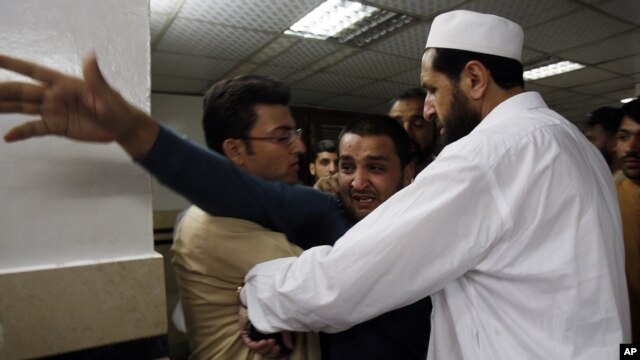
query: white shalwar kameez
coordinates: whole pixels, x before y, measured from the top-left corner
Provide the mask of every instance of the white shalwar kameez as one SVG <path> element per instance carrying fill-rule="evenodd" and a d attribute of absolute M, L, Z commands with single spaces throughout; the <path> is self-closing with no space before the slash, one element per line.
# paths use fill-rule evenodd
<path fill-rule="evenodd" d="M 629 312 L 624 271 L 624 259 L 620 217 L 612 178 L 601 155 L 575 126 L 547 107 L 538 93 L 526 91 L 499 104 L 469 135 L 446 147 L 434 162 L 418 176 L 414 183 L 396 194 L 349 231 L 332 247 L 327 246 L 310 249 L 297 258 L 280 259 L 256 265 L 247 276 L 242 296 L 254 326 L 268 332 L 283 330 L 335 332 L 431 295 L 433 303 L 432 326 L 428 359 L 509 359 L 618 359 L 619 344 L 630 340 Z"/>

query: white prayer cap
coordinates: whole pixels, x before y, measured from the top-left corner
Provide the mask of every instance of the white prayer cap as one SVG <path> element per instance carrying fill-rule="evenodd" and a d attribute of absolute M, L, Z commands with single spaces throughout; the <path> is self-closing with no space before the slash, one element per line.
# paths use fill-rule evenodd
<path fill-rule="evenodd" d="M 504 18 L 493 15 L 480 13 L 464 10 L 456 10 L 439 15 L 433 20 L 425 48 L 442 48 L 455 49 L 487 54 L 510 58 L 520 61 L 524 36 L 522 28 L 514 22 Z"/>

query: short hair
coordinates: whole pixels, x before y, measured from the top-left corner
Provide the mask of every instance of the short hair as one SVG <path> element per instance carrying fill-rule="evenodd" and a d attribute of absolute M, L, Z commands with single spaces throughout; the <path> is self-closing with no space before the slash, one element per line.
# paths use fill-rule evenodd
<path fill-rule="evenodd" d="M 640 95 L 639 97 L 630 102 L 626 103 L 622 107 L 623 114 L 627 116 L 637 123 L 639 123 L 640 125 Z"/>
<path fill-rule="evenodd" d="M 417 88 L 410 88 L 405 90 L 401 93 L 395 98 L 390 102 L 393 104 L 400 100 L 404 100 L 415 99 L 420 100 L 424 102 L 425 99 L 427 95 L 427 93 L 426 89 L 419 87 L 415 87 Z"/>
<path fill-rule="evenodd" d="M 225 140 L 232 138 L 242 138 L 248 135 L 256 120 L 255 106 L 260 104 L 273 105 L 289 105 L 290 91 L 288 86 L 282 82 L 269 77 L 257 75 L 242 75 L 234 78 L 220 81 L 211 86 L 204 97 L 203 106 L 203 126 L 206 143 L 209 148 L 222 153 L 222 145 Z"/>
<path fill-rule="evenodd" d="M 348 122 L 340 134 L 338 139 L 339 143 L 345 134 L 355 134 L 361 136 L 366 136 L 370 135 L 377 136 L 388 136 L 393 142 L 396 153 L 400 159 L 403 168 L 407 166 L 413 159 L 411 146 L 412 142 L 404 128 L 396 121 L 390 117 L 385 115 L 366 115 L 354 119 Z"/>
<path fill-rule="evenodd" d="M 325 152 L 336 153 L 337 151 L 337 147 L 336 143 L 332 140 L 328 139 L 324 139 L 317 142 L 314 150 L 312 156 L 312 161 L 316 161 L 318 153 Z"/>
<path fill-rule="evenodd" d="M 469 61 L 475 60 L 481 62 L 490 72 L 495 83 L 503 89 L 511 89 L 515 87 L 519 87 L 524 88 L 523 69 L 522 64 L 518 61 L 514 59 L 493 55 L 455 49 L 434 48 L 435 54 L 432 65 L 434 69 L 446 75 L 449 79 L 457 82 L 464 67 Z"/>
<path fill-rule="evenodd" d="M 603 128 L 608 135 L 614 135 L 617 131 L 622 119 L 623 115 L 624 115 L 622 109 L 609 106 L 605 106 L 597 109 L 592 112 L 589 116 L 587 123 L 590 126 L 601 124 Z"/>

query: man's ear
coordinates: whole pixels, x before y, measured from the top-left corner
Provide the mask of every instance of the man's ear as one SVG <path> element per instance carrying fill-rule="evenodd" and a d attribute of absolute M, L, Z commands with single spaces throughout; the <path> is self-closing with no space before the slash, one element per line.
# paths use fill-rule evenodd
<path fill-rule="evenodd" d="M 470 60 L 465 66 L 462 71 L 461 80 L 464 80 L 465 89 L 469 97 L 474 100 L 480 99 L 484 96 L 489 84 L 491 77 L 489 70 L 480 62 L 476 60 Z"/>
<path fill-rule="evenodd" d="M 414 177 L 415 173 L 415 163 L 414 161 L 410 161 L 405 167 L 403 172 L 404 174 L 404 180 L 403 178 L 404 183 L 404 187 L 408 186 L 412 181 Z"/>
<path fill-rule="evenodd" d="M 309 163 L 309 170 L 311 175 L 315 176 L 315 164 L 313 163 Z"/>
<path fill-rule="evenodd" d="M 222 149 L 225 156 L 233 163 L 237 166 L 241 166 L 245 163 L 247 154 L 247 149 L 246 145 L 243 140 L 230 138 L 224 141 L 222 145 Z"/>

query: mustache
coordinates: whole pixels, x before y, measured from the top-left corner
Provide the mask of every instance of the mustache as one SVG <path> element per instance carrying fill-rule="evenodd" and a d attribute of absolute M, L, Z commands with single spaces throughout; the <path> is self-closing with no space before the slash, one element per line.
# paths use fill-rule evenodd
<path fill-rule="evenodd" d="M 632 152 L 620 158 L 621 161 L 628 160 L 626 159 L 631 159 L 640 160 L 640 153 L 634 152 Z"/>

